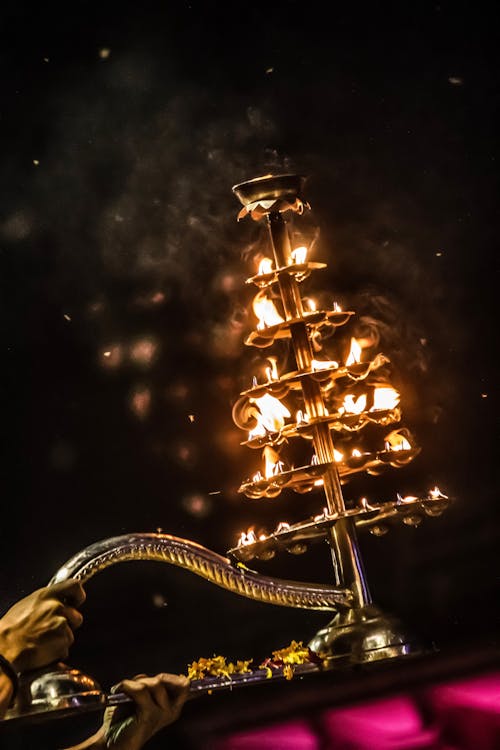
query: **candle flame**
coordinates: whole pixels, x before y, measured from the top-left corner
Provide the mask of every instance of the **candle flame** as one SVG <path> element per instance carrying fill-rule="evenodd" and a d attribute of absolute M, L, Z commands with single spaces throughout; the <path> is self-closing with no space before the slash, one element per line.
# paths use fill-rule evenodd
<path fill-rule="evenodd" d="M 362 348 L 358 341 L 352 336 L 351 341 L 350 351 L 346 361 L 346 367 L 360 362 L 361 360 L 361 354 Z"/>
<path fill-rule="evenodd" d="M 305 263 L 307 255 L 307 247 L 303 246 L 299 246 L 291 251 L 291 257 L 294 264 L 301 264 Z"/>
<path fill-rule="evenodd" d="M 269 357 L 268 360 L 270 364 L 265 370 L 268 382 L 274 381 L 279 379 L 279 376 L 277 368 L 277 361 L 275 357 Z"/>
<path fill-rule="evenodd" d="M 266 446 L 263 451 L 263 454 L 265 462 L 264 474 L 266 479 L 268 479 L 275 475 L 280 473 L 284 468 L 284 463 L 280 459 L 279 455 L 274 449 L 269 446 Z"/>
<path fill-rule="evenodd" d="M 250 527 L 247 532 L 241 532 L 238 542 L 237 546 L 240 547 L 255 543 L 258 540 L 255 534 L 254 527 Z"/>
<path fill-rule="evenodd" d="M 255 415 L 257 420 L 257 425 L 249 432 L 248 439 L 265 436 L 269 432 L 277 432 L 283 428 L 286 418 L 291 416 L 289 409 L 276 398 L 266 393 L 264 396 L 250 400 L 256 404 L 258 410 Z"/>
<path fill-rule="evenodd" d="M 311 362 L 311 367 L 313 371 L 317 371 L 324 370 L 332 368 L 338 368 L 338 362 L 331 360 L 319 360 L 313 359 Z"/>
<path fill-rule="evenodd" d="M 253 310 L 258 320 L 257 329 L 261 330 L 264 328 L 273 326 L 283 322 L 283 319 L 278 312 L 272 300 L 266 297 L 265 292 L 260 291 L 255 297 L 253 301 Z"/>
<path fill-rule="evenodd" d="M 369 411 L 386 410 L 392 410 L 396 408 L 399 403 L 400 397 L 399 393 L 393 387 L 376 387 L 373 394 L 373 404 Z"/>
<path fill-rule="evenodd" d="M 409 440 L 400 432 L 396 430 L 392 432 L 385 437 L 385 449 L 391 451 L 411 450 L 412 446 Z"/>
<path fill-rule="evenodd" d="M 258 268 L 258 274 L 263 275 L 268 274 L 272 272 L 273 261 L 269 258 L 265 257 L 260 262 Z"/>
<path fill-rule="evenodd" d="M 347 394 L 344 399 L 344 401 L 339 411 L 342 413 L 351 414 L 360 414 L 366 409 L 367 398 L 366 394 L 362 394 L 355 400 L 353 394 Z"/>
<path fill-rule="evenodd" d="M 448 496 L 442 493 L 437 486 L 436 487 L 429 491 L 429 495 L 432 499 L 436 500 L 437 499 L 448 499 Z"/>
<path fill-rule="evenodd" d="M 397 495 L 397 504 L 400 504 L 411 503 L 419 499 L 415 496 L 408 496 L 402 497 L 398 492 Z"/>
<path fill-rule="evenodd" d="M 313 517 L 313 521 L 315 522 L 319 522 L 325 520 L 328 516 L 328 509 L 324 506 L 322 513 L 317 515 Z"/>
<path fill-rule="evenodd" d="M 309 423 L 310 419 L 309 415 L 301 410 L 298 410 L 296 414 L 296 424 L 299 425 L 305 423 Z"/>
<path fill-rule="evenodd" d="M 290 528 L 290 524 L 286 522 L 279 522 L 276 528 L 274 533 L 280 533 L 286 531 Z"/>
<path fill-rule="evenodd" d="M 362 497 L 359 502 L 360 507 L 364 510 L 368 511 L 373 510 L 375 510 L 377 506 L 374 506 L 370 504 L 366 497 Z"/>

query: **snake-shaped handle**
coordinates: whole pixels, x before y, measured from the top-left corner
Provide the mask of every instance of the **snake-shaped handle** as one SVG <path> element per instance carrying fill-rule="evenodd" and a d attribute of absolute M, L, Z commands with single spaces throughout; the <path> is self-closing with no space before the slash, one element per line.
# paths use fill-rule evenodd
<path fill-rule="evenodd" d="M 55 583 L 71 577 L 84 581 L 106 568 L 119 562 L 145 560 L 164 562 L 183 568 L 227 590 L 254 600 L 287 607 L 315 610 L 336 610 L 349 607 L 353 598 L 349 589 L 331 587 L 325 584 L 291 581 L 261 575 L 240 564 L 233 564 L 229 559 L 214 552 L 193 541 L 161 533 L 135 533 L 104 539 L 87 547 L 68 560 L 54 575 L 49 583 Z"/>

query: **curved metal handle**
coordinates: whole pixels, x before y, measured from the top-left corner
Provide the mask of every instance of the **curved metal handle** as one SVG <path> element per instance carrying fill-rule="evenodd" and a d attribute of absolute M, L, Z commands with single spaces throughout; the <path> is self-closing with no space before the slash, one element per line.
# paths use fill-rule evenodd
<path fill-rule="evenodd" d="M 348 608 L 352 603 L 352 593 L 349 589 L 332 587 L 325 584 L 290 581 L 261 575 L 241 564 L 234 564 L 228 559 L 190 540 L 159 533 L 139 533 L 119 536 L 102 540 L 82 550 L 64 564 L 51 579 L 50 583 L 55 583 L 71 577 L 81 580 L 87 580 L 101 570 L 119 562 L 139 560 L 149 560 L 169 563 L 188 570 L 223 588 L 251 599 L 281 606 L 318 610 L 335 611 L 340 608 Z"/>

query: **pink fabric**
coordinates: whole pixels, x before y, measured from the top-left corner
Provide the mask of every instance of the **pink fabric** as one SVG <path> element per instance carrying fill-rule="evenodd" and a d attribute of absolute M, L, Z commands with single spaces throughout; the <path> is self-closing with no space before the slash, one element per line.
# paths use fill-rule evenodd
<path fill-rule="evenodd" d="M 429 687 L 423 693 L 433 724 L 425 724 L 418 707 L 412 696 L 404 694 L 349 706 L 336 708 L 277 724 L 249 729 L 218 739 L 206 750 L 500 750 L 500 671 L 480 676 Z"/>
<path fill-rule="evenodd" d="M 233 734 L 226 738 L 219 740 L 214 744 L 210 746 L 210 750 L 320 750 L 319 741 L 314 732 L 307 722 L 302 720 L 298 720 Z"/>
<path fill-rule="evenodd" d="M 426 700 L 437 721 L 442 727 L 443 735 L 450 739 L 461 750 L 498 750 L 500 746 L 500 673 L 497 672 L 428 688 L 425 694 Z"/>
<path fill-rule="evenodd" d="M 434 750 L 439 747 L 439 727 L 425 727 L 414 702 L 410 697 L 402 695 L 344 708 L 329 710 L 322 715 L 321 720 L 323 731 L 330 743 L 328 747 L 334 750 Z"/>

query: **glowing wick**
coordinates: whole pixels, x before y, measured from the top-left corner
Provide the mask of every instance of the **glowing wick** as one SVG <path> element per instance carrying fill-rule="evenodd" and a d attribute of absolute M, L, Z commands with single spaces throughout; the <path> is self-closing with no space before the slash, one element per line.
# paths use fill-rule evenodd
<path fill-rule="evenodd" d="M 293 263 L 299 265 L 305 263 L 307 255 L 307 247 L 303 246 L 299 246 L 291 251 L 291 256 Z"/>

